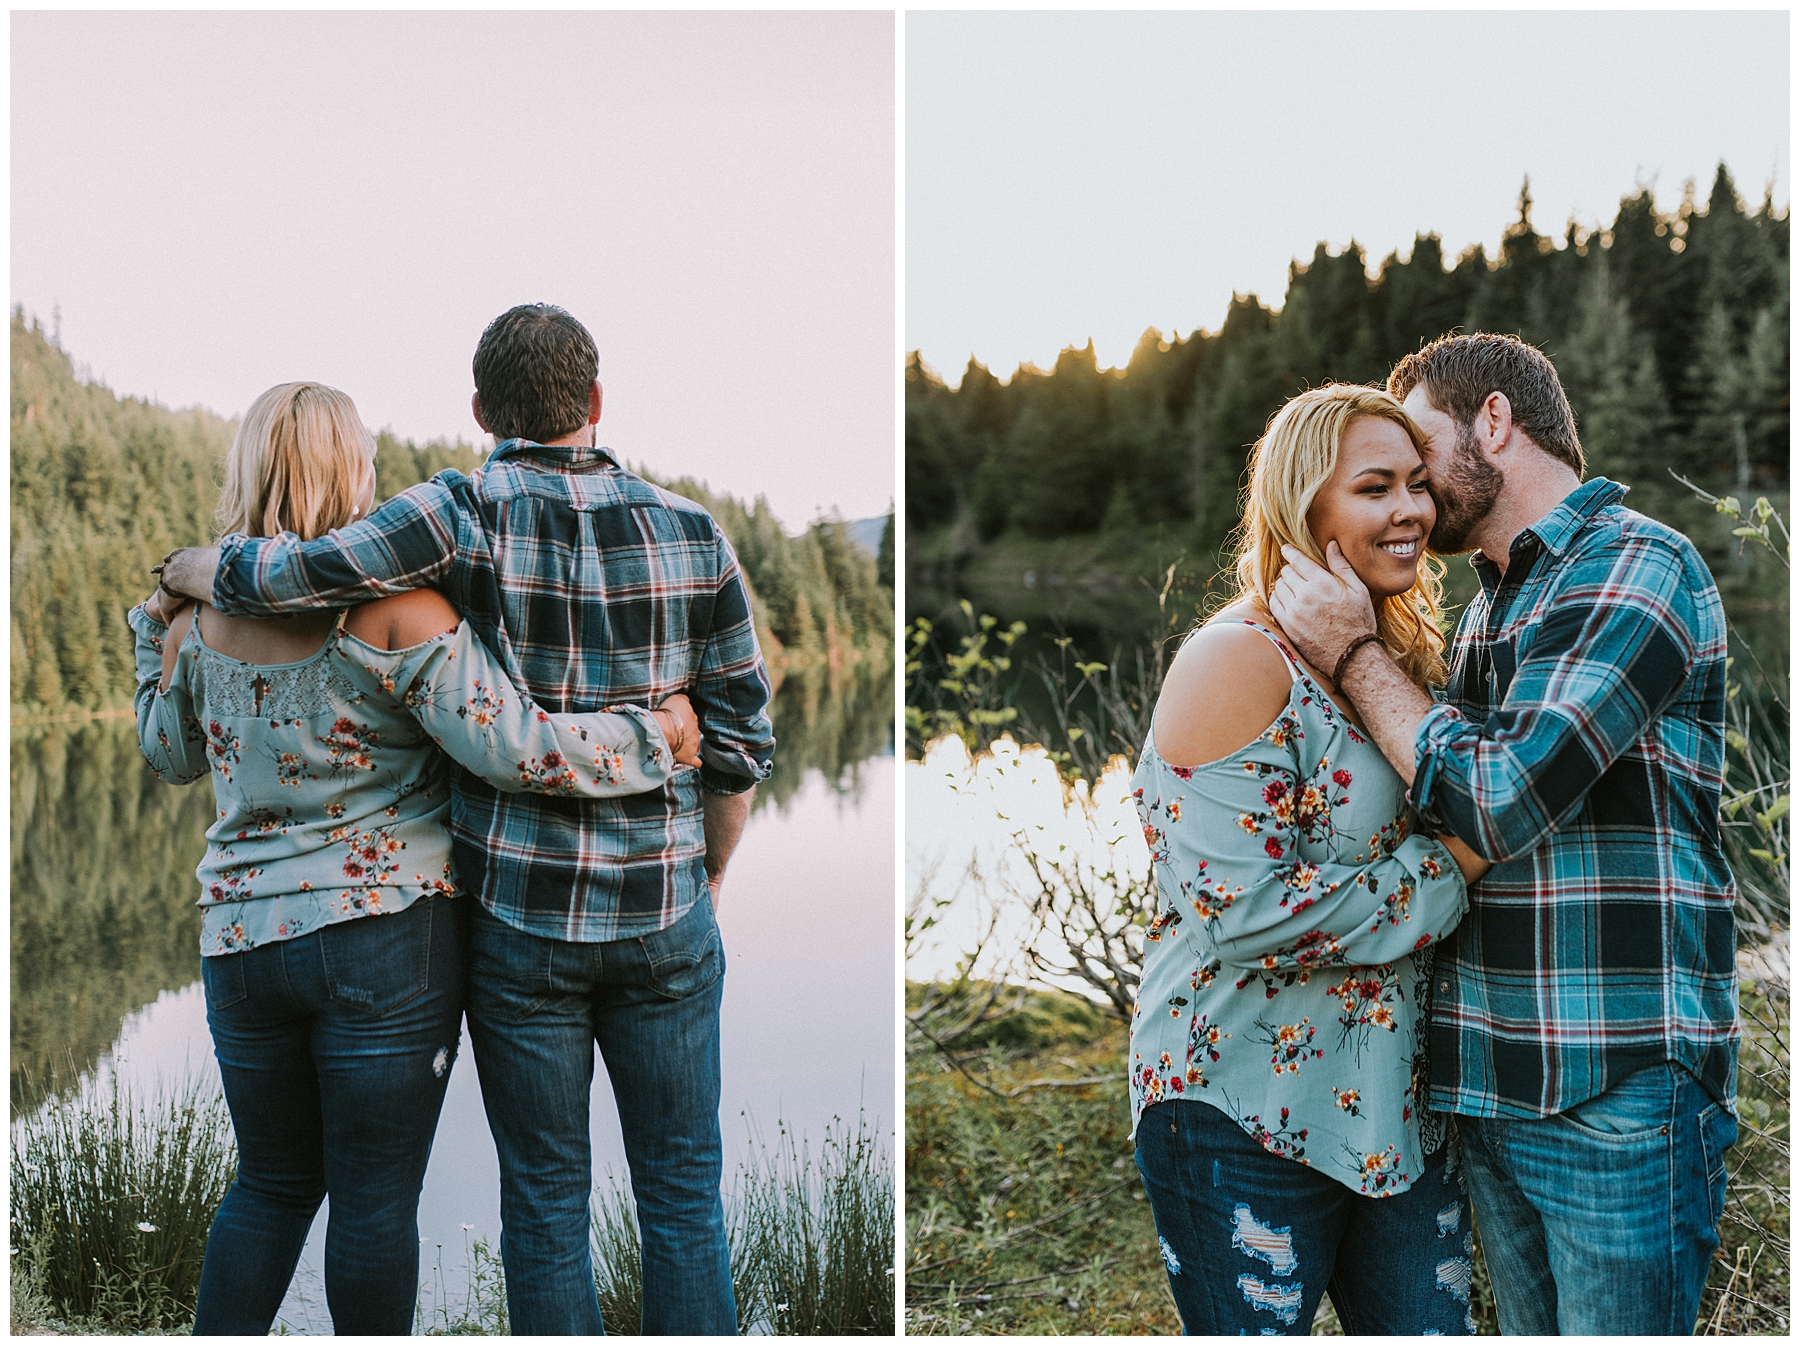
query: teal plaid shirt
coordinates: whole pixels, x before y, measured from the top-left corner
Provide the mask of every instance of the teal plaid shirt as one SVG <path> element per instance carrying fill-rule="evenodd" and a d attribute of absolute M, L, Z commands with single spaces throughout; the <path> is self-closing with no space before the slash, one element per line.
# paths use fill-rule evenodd
<path fill-rule="evenodd" d="M 1482 588 L 1459 623 L 1446 695 L 1417 728 L 1414 803 L 1496 865 L 1470 892 L 1470 914 L 1439 949 L 1432 1012 L 1432 1107 L 1477 1116 L 1540 1117 L 1576 1107 L 1640 1068 L 1671 1060 L 1690 1070 L 1714 1098 L 1730 1103 L 1734 1091 L 1737 1031 L 1733 879 L 1721 847 L 1718 814 L 1724 775 L 1726 628 L 1719 594 L 1700 556 L 1682 534 L 1620 505 L 1625 488 L 1596 477 L 1514 540 L 1505 575 L 1476 553 Z"/>
<path fill-rule="evenodd" d="M 597 800 L 504 793 L 460 767 L 453 781 L 450 822 L 458 875 L 479 877 L 479 898 L 498 919 L 529 933 L 581 943 L 641 936 L 675 923 L 706 890 L 701 792 L 740 793 L 768 775 L 772 763 L 771 690 L 754 631 L 749 594 L 731 546 L 705 508 L 624 471 L 606 449 L 507 440 L 471 476 L 448 470 L 386 502 L 365 520 L 305 544 L 293 535 L 225 538 L 213 599 L 221 611 L 259 616 L 350 605 L 426 585 L 443 591 L 512 680 L 548 712 L 591 712 L 623 703 L 652 707 L 676 690 L 689 695 L 701 723 L 703 766 L 646 793 Z"/>

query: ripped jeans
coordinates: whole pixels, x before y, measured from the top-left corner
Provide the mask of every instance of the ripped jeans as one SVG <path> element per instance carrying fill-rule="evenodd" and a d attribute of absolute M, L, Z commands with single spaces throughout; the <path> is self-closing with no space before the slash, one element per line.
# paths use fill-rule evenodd
<path fill-rule="evenodd" d="M 1221 1110 L 1196 1099 L 1158 1102 L 1142 1113 L 1136 1139 L 1136 1159 L 1153 1211 L 1172 1293 L 1188 1335 L 1307 1335 L 1323 1294 L 1329 1293 L 1347 1335 L 1472 1335 L 1469 1307 L 1473 1244 L 1462 1174 L 1448 1161 L 1449 1144 L 1430 1156 L 1420 1177 L 1402 1195 L 1380 1198 L 1364 1196 L 1302 1163 L 1268 1153 Z"/>
<path fill-rule="evenodd" d="M 238 1146 L 238 1171 L 208 1236 L 198 1293 L 196 1335 L 266 1335 L 282 1302 L 318 1207 L 330 1193 L 323 1276 L 334 1331 L 340 1335 L 405 1335 L 412 1330 L 420 1260 L 416 1213 L 435 1130 L 459 1043 L 466 970 L 466 912 L 474 898 L 423 897 L 398 913 L 365 916 L 237 953 L 201 959 L 207 1016 Z"/>

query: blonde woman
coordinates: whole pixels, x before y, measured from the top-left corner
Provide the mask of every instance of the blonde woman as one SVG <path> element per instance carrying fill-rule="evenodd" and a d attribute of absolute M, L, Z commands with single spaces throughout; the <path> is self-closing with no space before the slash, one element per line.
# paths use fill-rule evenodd
<path fill-rule="evenodd" d="M 1435 515 L 1422 456 L 1424 437 L 1395 398 L 1365 386 L 1330 385 L 1298 395 L 1277 412 L 1256 448 L 1238 555 L 1236 598 L 1187 639 L 1171 666 L 1133 782 L 1159 892 L 1130 1040 L 1130 1092 L 1138 1165 L 1153 1208 L 1171 1288 L 1188 1334 L 1306 1334 L 1327 1289 L 1348 1334 L 1467 1334 L 1471 1246 L 1466 1196 L 1445 1150 L 1443 1126 L 1425 1110 L 1432 945 L 1456 927 L 1484 863 L 1457 840 L 1416 834 L 1401 783 L 1325 671 L 1295 657 L 1267 606 L 1288 544 L 1321 561 L 1334 540 L 1377 602 L 1380 640 L 1421 687 L 1444 680 L 1436 564 L 1423 556 Z"/>
<path fill-rule="evenodd" d="M 460 1038 L 467 909 L 449 860 L 451 761 L 505 790 L 599 797 L 662 788 L 678 764 L 697 766 L 698 725 L 683 696 L 653 712 L 625 705 L 602 714 L 547 715 L 523 696 L 446 600 L 430 589 L 399 593 L 343 612 L 264 620 L 224 616 L 205 603 L 170 611 L 177 600 L 163 589 L 128 615 L 136 636 L 139 744 L 159 778 L 181 784 L 211 774 L 218 808 L 200 868 L 202 977 L 212 1038 L 238 1143 L 239 1170 L 208 1239 L 197 1304 L 196 1334 L 266 1334 L 279 1307 L 320 1201 L 331 1198 L 323 1274 L 336 1333 L 410 1333 L 418 1270 L 417 1206 L 432 1139 Z M 247 411 L 228 456 L 218 519 L 222 533 L 318 537 L 368 512 L 374 495 L 373 443 L 347 395 L 312 382 L 272 387 Z"/>

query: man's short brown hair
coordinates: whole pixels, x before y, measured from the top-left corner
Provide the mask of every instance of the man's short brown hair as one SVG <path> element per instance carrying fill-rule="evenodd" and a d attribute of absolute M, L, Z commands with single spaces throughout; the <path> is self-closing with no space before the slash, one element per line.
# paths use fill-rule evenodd
<path fill-rule="evenodd" d="M 1508 398 L 1512 419 L 1543 451 L 1584 475 L 1585 463 L 1570 405 L 1552 363 L 1541 351 L 1515 337 L 1488 333 L 1444 336 L 1402 359 L 1389 375 L 1387 390 L 1403 401 L 1415 387 L 1423 385 L 1432 408 L 1452 418 L 1461 429 L 1471 426 L 1488 396 L 1497 390 Z"/>
<path fill-rule="evenodd" d="M 521 438 L 543 443 L 568 435 L 586 425 L 590 406 L 589 391 L 598 374 L 597 350 L 587 329 L 562 308 L 547 303 L 516 306 L 491 322 L 480 339 L 473 361 L 474 380 L 483 420 L 498 440 Z"/>

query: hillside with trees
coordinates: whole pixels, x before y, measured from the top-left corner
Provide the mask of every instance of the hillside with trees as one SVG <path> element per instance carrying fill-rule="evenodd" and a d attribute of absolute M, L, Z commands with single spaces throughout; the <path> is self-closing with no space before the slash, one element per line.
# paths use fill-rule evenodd
<path fill-rule="evenodd" d="M 122 618 L 153 587 L 149 570 L 170 548 L 216 541 L 212 512 L 235 423 L 200 409 L 171 410 L 141 398 L 125 397 L 77 373 L 72 357 L 16 307 L 11 321 L 11 674 L 14 717 L 129 706 L 132 690 L 132 644 Z M 730 537 L 752 588 L 765 653 L 776 676 L 817 671 L 835 675 L 850 666 L 892 667 L 892 520 L 880 555 L 871 556 L 838 520 L 817 520 L 798 536 L 789 536 L 761 498 L 749 506 L 685 478 L 661 483 L 708 506 Z M 482 456 L 467 444 L 436 441 L 420 446 L 378 434 L 377 495 L 383 499 L 446 468 L 474 471 Z"/>
<path fill-rule="evenodd" d="M 1571 222 L 1559 238 L 1537 232 L 1527 182 L 1495 258 L 1475 244 L 1450 263 L 1436 234 L 1420 234 L 1406 259 L 1391 253 L 1374 271 L 1356 242 L 1293 263 L 1279 311 L 1250 294 L 1235 295 L 1220 330 L 1180 336 L 1147 330 L 1124 368 L 1100 369 L 1092 346 L 1065 349 L 1049 371 L 1026 365 L 1004 382 L 972 359 L 954 390 L 914 351 L 905 372 L 908 615 L 937 616 L 956 597 L 1010 617 L 1055 613 L 1043 584 L 1059 567 L 1090 587 L 1107 567 L 1138 575 L 1184 551 L 1194 567 L 1211 575 L 1238 515 L 1248 451 L 1275 410 L 1297 391 L 1332 380 L 1380 384 L 1397 359 L 1448 331 L 1505 331 L 1540 346 L 1555 362 L 1574 406 L 1590 472 L 1632 486 L 1630 505 L 1682 526 L 1696 506 L 1668 474 L 1675 470 L 1718 494 L 1778 496 L 1788 488 L 1788 213 L 1766 198 L 1749 211 L 1722 163 L 1704 201 L 1690 188 L 1674 212 L 1659 212 L 1648 188 L 1621 201 L 1612 225 L 1593 232 Z M 1722 545 L 1708 559 L 1727 566 Z"/>

